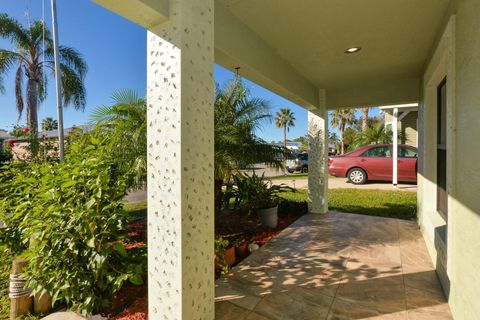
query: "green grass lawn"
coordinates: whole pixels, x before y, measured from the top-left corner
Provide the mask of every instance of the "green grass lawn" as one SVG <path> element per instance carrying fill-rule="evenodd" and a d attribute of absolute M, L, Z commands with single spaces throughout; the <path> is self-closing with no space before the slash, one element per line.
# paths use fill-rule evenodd
<path fill-rule="evenodd" d="M 410 192 L 386 190 L 350 189 L 329 189 L 328 194 L 329 210 L 368 215 L 403 219 L 408 220 L 412 220 L 416 218 L 416 193 Z M 302 202 L 307 201 L 308 191 L 303 189 L 298 189 L 294 192 L 288 192 L 281 195 L 285 199 L 296 202 Z"/>

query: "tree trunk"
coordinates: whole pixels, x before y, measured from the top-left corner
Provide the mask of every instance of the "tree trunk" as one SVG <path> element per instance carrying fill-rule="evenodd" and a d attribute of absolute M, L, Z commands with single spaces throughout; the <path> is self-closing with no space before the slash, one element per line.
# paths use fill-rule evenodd
<path fill-rule="evenodd" d="M 366 131 L 366 130 L 368 126 L 368 121 L 369 109 L 368 107 L 364 107 L 363 109 L 362 107 L 362 131 Z"/>
<path fill-rule="evenodd" d="M 339 132 L 341 133 L 341 153 L 343 156 L 344 152 L 344 136 L 343 131 Z"/>
<path fill-rule="evenodd" d="M 345 124 L 343 123 L 341 123 L 339 127 L 339 131 L 341 136 L 341 153 L 343 156 L 344 152 L 344 144 L 345 146 L 344 138 L 344 134 Z"/>
<path fill-rule="evenodd" d="M 27 86 L 27 122 L 30 133 L 36 137 L 38 133 L 38 90 L 37 81 L 32 79 L 28 79 Z"/>

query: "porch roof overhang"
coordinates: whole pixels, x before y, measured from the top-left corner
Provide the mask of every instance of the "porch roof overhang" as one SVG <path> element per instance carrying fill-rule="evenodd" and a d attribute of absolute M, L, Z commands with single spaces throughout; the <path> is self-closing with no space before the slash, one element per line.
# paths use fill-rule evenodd
<path fill-rule="evenodd" d="M 331 108 L 388 105 L 419 102 L 421 79 L 427 61 L 441 29 L 450 4 L 454 0 L 408 0 L 396 1 L 374 0 L 363 1 L 311 0 L 296 1 L 284 0 L 215 0 L 215 61 L 232 71 L 239 66 L 241 75 L 308 109 L 313 109 L 321 105 Z M 154 22 L 162 20 L 153 18 L 144 23 L 138 22 L 140 14 L 126 8 L 136 4 L 141 12 L 158 11 L 164 17 L 168 17 L 167 0 L 92 0 L 148 28 Z M 357 46 L 363 49 L 357 53 L 346 54 L 345 49 Z"/>

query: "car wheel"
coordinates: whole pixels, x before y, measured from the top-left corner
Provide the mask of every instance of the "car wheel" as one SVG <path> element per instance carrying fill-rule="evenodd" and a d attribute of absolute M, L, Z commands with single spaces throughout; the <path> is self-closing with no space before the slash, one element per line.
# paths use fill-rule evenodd
<path fill-rule="evenodd" d="M 354 168 L 349 171 L 347 176 L 349 181 L 354 184 L 358 185 L 366 183 L 367 179 L 367 177 L 366 172 L 362 169 L 358 168 Z"/>
<path fill-rule="evenodd" d="M 304 173 L 308 173 L 308 166 L 304 166 L 303 168 L 302 166 L 301 172 Z"/>

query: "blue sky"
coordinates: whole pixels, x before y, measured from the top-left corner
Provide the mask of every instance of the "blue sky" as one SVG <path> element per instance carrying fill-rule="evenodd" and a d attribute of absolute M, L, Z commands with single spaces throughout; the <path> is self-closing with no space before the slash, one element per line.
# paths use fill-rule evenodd
<path fill-rule="evenodd" d="M 134 89 L 143 95 L 146 90 L 146 30 L 86 0 L 57 0 L 60 44 L 73 47 L 83 54 L 89 68 L 85 81 L 87 93 L 87 106 L 85 111 L 76 111 L 70 107 L 66 108 L 64 112 L 64 121 L 66 127 L 85 123 L 92 109 L 100 105 L 109 103 L 111 94 L 114 90 L 126 88 Z M 306 134 L 307 120 L 307 113 L 304 109 L 277 95 L 251 82 L 246 81 L 248 87 L 253 95 L 269 101 L 272 108 L 272 114 L 282 108 L 291 108 L 296 118 L 296 125 L 288 134 L 288 138 L 295 138 Z M 26 13 L 28 8 L 30 20 L 42 20 L 42 2 L 45 2 L 45 17 L 47 25 L 51 26 L 50 11 L 50 0 L 1 0 L 2 4 L 0 11 L 8 14 L 26 25 L 28 21 Z M 3 78 L 6 90 L 5 94 L 0 94 L 0 128 L 10 130 L 18 119 L 15 107 L 13 71 Z M 56 118 L 56 111 L 54 82 L 51 78 L 49 83 L 47 100 L 40 106 L 39 113 L 40 120 L 46 117 Z M 275 128 L 274 123 L 266 123 L 258 134 L 267 141 L 283 140 L 283 130 Z M 231 79 L 234 74 L 216 64 L 215 69 L 215 82 L 222 84 Z M 11 48 L 10 43 L 0 38 L 0 48 Z M 24 116 L 19 123 L 25 124 Z M 372 110 L 372 115 L 379 113 Z"/>

